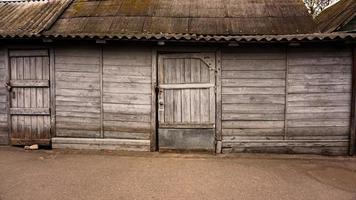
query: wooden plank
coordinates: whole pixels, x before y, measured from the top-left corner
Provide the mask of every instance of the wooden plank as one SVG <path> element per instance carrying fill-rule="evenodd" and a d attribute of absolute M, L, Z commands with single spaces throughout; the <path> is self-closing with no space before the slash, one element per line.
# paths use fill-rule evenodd
<path fill-rule="evenodd" d="M 225 128 L 247 129 L 249 128 L 254 129 L 265 129 L 263 128 L 270 129 L 280 129 L 284 128 L 284 121 L 222 121 L 222 127 Z"/>
<path fill-rule="evenodd" d="M 222 71 L 222 77 L 223 79 L 228 78 L 233 79 L 231 78 L 246 79 L 285 79 L 285 72 L 283 71 Z"/>
<path fill-rule="evenodd" d="M 222 53 L 220 49 L 219 49 L 216 54 L 216 71 L 217 71 L 215 79 L 216 79 L 216 92 L 215 96 L 216 102 L 215 101 L 216 106 L 216 110 L 215 119 L 216 126 L 215 131 L 216 135 L 215 135 L 217 143 L 216 146 L 216 153 L 221 153 L 221 142 L 223 133 L 222 132 L 222 103 L 224 102 L 224 98 L 222 95 L 222 84 L 223 86 L 222 79 L 222 59 Z"/>
<path fill-rule="evenodd" d="M 288 135 L 291 136 L 323 136 L 326 138 L 328 138 L 328 136 L 348 136 L 350 131 L 350 127 L 346 126 L 341 127 L 339 126 L 329 127 L 325 126 L 321 126 L 319 127 L 296 127 L 294 128 L 292 127 L 288 129 Z"/>
<path fill-rule="evenodd" d="M 9 52 L 9 56 L 12 57 L 38 57 L 45 56 L 45 57 L 49 56 L 49 54 L 48 50 L 44 49 L 42 50 L 10 50 Z"/>
<path fill-rule="evenodd" d="M 103 102 L 106 103 L 115 103 L 128 104 L 147 105 L 151 103 L 151 98 L 155 96 L 154 95 L 148 94 L 130 94 L 112 93 L 104 93 L 103 96 Z"/>
<path fill-rule="evenodd" d="M 104 65 L 104 67 L 103 71 L 104 75 L 110 74 L 115 75 L 121 75 L 125 74 L 127 76 L 143 76 L 150 77 L 151 73 L 151 67 L 148 66 L 150 65 L 144 66 L 120 66 Z"/>
<path fill-rule="evenodd" d="M 115 93 L 134 94 L 151 94 L 151 84 L 135 83 L 109 83 L 104 81 L 103 86 L 104 93 Z"/>
<path fill-rule="evenodd" d="M 333 73 L 351 73 L 351 66 L 349 65 L 345 65 L 338 64 L 334 65 L 310 65 L 304 66 L 306 65 L 298 66 L 289 66 L 289 73 L 294 74 L 314 74 Z"/>
<path fill-rule="evenodd" d="M 103 104 L 104 112 L 108 111 L 111 112 L 117 112 L 129 114 L 150 114 L 151 110 L 151 106 L 149 105 L 137 105 L 119 104 L 113 104 L 105 103 Z"/>
<path fill-rule="evenodd" d="M 350 110 L 351 108 L 347 106 L 329 107 L 323 107 L 319 106 L 321 107 L 289 107 L 288 110 L 288 114 L 291 113 L 321 113 L 340 112 L 350 112 Z"/>
<path fill-rule="evenodd" d="M 137 132 L 139 133 L 128 132 L 110 131 L 105 131 L 105 138 L 122 139 L 126 139 L 143 140 L 148 140 L 150 137 L 150 133 L 146 132 L 146 133 Z"/>
<path fill-rule="evenodd" d="M 349 119 L 295 119 L 293 120 L 288 120 L 288 127 L 330 127 L 328 126 L 334 127 L 339 126 L 343 127 L 345 126 L 349 126 Z"/>
<path fill-rule="evenodd" d="M 285 115 L 281 113 L 280 114 L 268 113 L 263 113 L 259 114 L 257 113 L 253 114 L 249 114 L 231 113 L 223 113 L 222 116 L 222 120 L 225 121 L 266 121 L 280 121 L 285 119 Z"/>
<path fill-rule="evenodd" d="M 222 79 L 222 84 L 225 88 L 226 86 L 235 87 L 239 87 L 243 86 L 250 87 L 261 87 L 265 86 L 276 87 L 284 87 L 285 85 L 285 79 L 228 79 L 224 78 L 226 79 Z"/>
<path fill-rule="evenodd" d="M 356 153 L 356 46 L 354 46 L 353 49 L 353 59 L 352 72 L 352 92 L 351 115 L 351 119 L 350 130 L 351 128 L 350 135 L 350 140 L 349 155 L 355 155 Z"/>
<path fill-rule="evenodd" d="M 290 113 L 287 116 L 288 121 L 289 120 L 298 119 L 349 119 L 350 117 L 350 112 L 325 112 L 323 113 L 296 113 L 298 114 Z"/>
<path fill-rule="evenodd" d="M 291 66 L 300 66 L 305 65 L 309 66 L 326 65 L 350 65 L 352 64 L 352 60 L 350 58 L 344 57 L 338 57 L 332 56 L 334 57 L 329 57 L 315 56 L 317 57 L 313 57 L 305 58 L 307 57 L 299 58 L 288 59 L 288 65 Z"/>
<path fill-rule="evenodd" d="M 252 113 L 250 114 L 257 113 L 284 113 L 285 106 L 281 104 L 223 104 L 222 107 L 223 113 L 237 113 L 241 114 L 246 113 L 244 114 Z"/>
<path fill-rule="evenodd" d="M 50 109 L 48 108 L 10 108 L 10 114 L 15 115 L 49 115 L 50 113 Z"/>
<path fill-rule="evenodd" d="M 210 83 L 196 83 L 194 84 L 161 84 L 159 87 L 163 89 L 197 89 L 206 88 L 215 87 L 215 85 Z"/>
<path fill-rule="evenodd" d="M 223 136 L 284 136 L 284 128 L 267 128 L 259 129 L 255 128 L 247 129 L 239 129 L 233 128 L 235 129 L 229 129 L 224 127 L 222 130 L 223 132 Z"/>
<path fill-rule="evenodd" d="M 285 92 L 285 87 L 275 87 L 273 88 L 269 87 L 265 86 L 267 87 L 222 87 L 222 93 L 223 95 L 228 94 L 260 94 L 258 95 L 268 94 L 273 95 L 277 94 L 282 94 L 284 95 L 286 91 Z"/>
<path fill-rule="evenodd" d="M 104 135 L 104 124 L 103 126 L 104 114 L 103 105 L 104 101 L 103 100 L 104 92 L 103 87 L 104 89 L 103 78 L 103 70 L 104 66 L 103 62 L 104 56 L 104 48 L 102 45 L 100 48 L 100 55 L 99 66 L 100 82 L 99 86 L 100 90 L 100 137 L 102 138 L 106 137 Z"/>
<path fill-rule="evenodd" d="M 37 87 L 49 87 L 49 80 L 11 80 L 10 83 L 11 86 L 14 87 L 32 87 L 30 88 Z"/>
<path fill-rule="evenodd" d="M 225 71 L 236 71 L 234 70 L 243 71 L 252 71 L 250 70 L 257 71 L 285 71 L 286 66 L 285 65 L 285 61 L 281 59 L 281 60 L 262 59 L 260 60 L 253 59 L 249 60 L 245 59 L 247 60 L 223 60 L 222 66 L 222 70 Z"/>
<path fill-rule="evenodd" d="M 351 92 L 351 85 L 328 85 L 316 86 L 302 85 L 300 86 L 292 86 L 288 87 L 288 93 L 344 93 Z"/>
<path fill-rule="evenodd" d="M 204 123 L 192 123 L 188 124 L 184 123 L 176 123 L 172 124 L 166 123 L 161 123 L 160 126 L 160 128 L 164 128 L 181 129 L 210 129 L 214 128 L 214 124 L 212 123 L 202 124 Z"/>
<path fill-rule="evenodd" d="M 223 94 L 222 97 L 222 103 L 225 104 L 240 104 L 238 103 L 245 104 L 284 104 L 285 102 L 285 95 L 272 95 L 266 94 L 268 95 L 254 94 L 241 94 L 243 95 L 237 94 Z"/>

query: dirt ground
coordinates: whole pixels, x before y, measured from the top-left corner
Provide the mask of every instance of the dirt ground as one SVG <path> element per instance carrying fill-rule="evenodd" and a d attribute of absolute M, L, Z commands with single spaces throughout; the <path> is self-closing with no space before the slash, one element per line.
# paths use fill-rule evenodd
<path fill-rule="evenodd" d="M 246 154 L 224 155 L 191 154 L 110 152 L 44 150 L 34 151 L 25 151 L 19 148 L 9 147 L 0 147 L 0 200 L 24 199 L 28 200 L 55 199 L 63 200 L 68 199 L 118 199 L 122 200 L 143 199 L 206 199 L 233 200 L 237 199 L 250 200 L 266 199 L 331 200 L 356 199 L 356 157 L 331 157 L 296 155 L 284 155 Z"/>

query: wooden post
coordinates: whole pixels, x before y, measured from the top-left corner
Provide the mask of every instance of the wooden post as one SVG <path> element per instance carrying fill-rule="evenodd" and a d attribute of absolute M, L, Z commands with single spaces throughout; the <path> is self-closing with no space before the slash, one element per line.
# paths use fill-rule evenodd
<path fill-rule="evenodd" d="M 216 124 L 216 153 L 220 154 L 221 152 L 222 154 L 222 118 L 221 120 L 222 114 L 222 110 L 221 83 L 222 60 L 221 57 L 222 57 L 221 53 L 221 49 L 219 49 L 216 54 L 216 79 L 216 120 L 215 118 Z"/>
<path fill-rule="evenodd" d="M 155 49 L 152 49 L 152 75 L 151 94 L 151 125 L 150 144 L 150 151 L 152 152 L 157 150 L 157 137 L 156 114 L 157 110 L 156 109 L 156 98 L 157 74 L 157 49 L 153 48 Z"/>
<path fill-rule="evenodd" d="M 55 50 L 54 48 L 50 48 L 49 50 L 50 68 L 50 96 L 51 120 L 51 126 L 50 130 L 51 134 L 51 138 L 56 136 L 56 127 L 55 118 L 56 114 L 55 113 L 56 109 L 55 96 L 56 92 L 55 91 Z"/>
<path fill-rule="evenodd" d="M 355 120 L 356 114 L 356 73 L 356 46 L 354 46 L 353 49 L 353 58 L 352 77 L 352 101 L 351 106 L 352 104 L 351 113 L 351 125 L 350 144 L 350 149 L 349 153 L 351 156 L 355 154 L 356 136 L 356 118 Z"/>

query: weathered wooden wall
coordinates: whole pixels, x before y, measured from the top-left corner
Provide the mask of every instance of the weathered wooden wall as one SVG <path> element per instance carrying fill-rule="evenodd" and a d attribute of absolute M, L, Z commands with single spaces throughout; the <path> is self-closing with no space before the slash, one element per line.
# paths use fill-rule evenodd
<path fill-rule="evenodd" d="M 232 51 L 228 50 L 223 51 L 222 58 L 222 118 L 223 152 L 239 152 L 243 151 L 260 152 L 278 152 L 346 154 L 349 143 L 349 138 L 351 90 L 351 50 L 342 48 L 291 48 L 285 49 L 249 49 L 243 48 Z"/>
<path fill-rule="evenodd" d="M 286 54 L 284 48 L 265 48 L 261 49 L 251 48 L 242 48 L 235 50 L 224 50 L 222 56 L 222 124 L 223 146 L 225 148 L 232 147 L 234 151 L 244 150 L 245 144 L 241 142 L 256 141 L 283 140 L 284 136 L 285 110 L 285 102 Z"/>
<path fill-rule="evenodd" d="M 126 150 L 149 150 L 149 143 L 151 127 L 151 87 L 152 49 L 143 47 L 138 48 L 101 46 L 97 45 L 95 46 L 81 46 L 77 47 L 69 46 L 65 46 L 55 49 L 55 71 L 56 81 L 55 85 L 56 101 L 56 133 L 54 141 L 54 147 L 85 148 L 104 148 Z"/>
<path fill-rule="evenodd" d="M 72 47 L 66 46 L 55 48 L 55 68 L 56 120 L 56 137 L 97 138 L 101 137 L 101 126 L 100 122 L 101 114 L 100 64 L 100 59 L 101 51 L 99 47 L 91 46 L 84 46 Z"/>
<path fill-rule="evenodd" d="M 8 105 L 7 96 L 7 90 L 3 87 L 6 81 L 8 71 L 5 64 L 6 60 L 5 49 L 0 47 L 0 84 L 2 87 L 0 87 L 0 144 L 8 144 L 8 120 L 7 109 Z"/>
<path fill-rule="evenodd" d="M 104 138 L 131 139 L 149 140 L 151 128 L 151 75 L 152 61 L 151 57 L 152 51 L 148 48 L 131 48 L 110 47 L 104 48 L 103 55 L 103 112 Z"/>

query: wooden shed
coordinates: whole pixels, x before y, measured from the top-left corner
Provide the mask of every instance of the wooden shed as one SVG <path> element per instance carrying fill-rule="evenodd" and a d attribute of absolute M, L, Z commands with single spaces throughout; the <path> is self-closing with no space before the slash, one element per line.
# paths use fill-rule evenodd
<path fill-rule="evenodd" d="M 355 87 L 354 78 L 356 33 L 321 33 L 302 2 L 298 0 L 107 0 L 44 0 L 31 1 L 0 2 L 0 113 L 0 143 L 15 145 L 39 144 L 50 145 L 54 148 L 129 150 L 149 151 L 178 150 L 197 150 L 214 151 L 218 153 L 246 152 L 308 153 L 342 155 L 354 153 L 355 141 Z"/>

